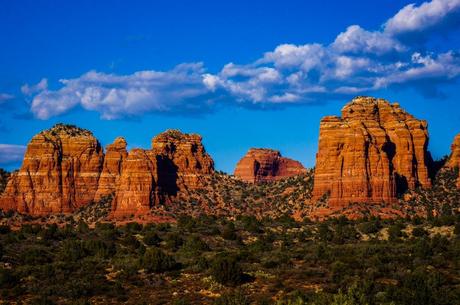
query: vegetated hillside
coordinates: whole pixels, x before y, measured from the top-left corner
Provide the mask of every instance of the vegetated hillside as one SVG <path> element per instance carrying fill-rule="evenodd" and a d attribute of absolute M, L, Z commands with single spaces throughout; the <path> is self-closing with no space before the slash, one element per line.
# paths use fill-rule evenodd
<path fill-rule="evenodd" d="M 459 169 L 442 168 L 437 173 L 433 182 L 433 187 L 428 189 L 418 188 L 414 192 L 409 192 L 405 195 L 407 199 L 407 203 L 416 206 L 423 206 L 428 208 L 428 210 L 433 210 L 438 213 L 442 213 L 452 209 L 456 209 L 460 208 L 460 190 L 456 186 L 457 177 L 459 176 Z"/>
<path fill-rule="evenodd" d="M 305 174 L 299 175 L 276 181 L 256 184 L 243 182 L 232 176 L 222 173 L 217 173 L 205 179 L 205 186 L 203 189 L 190 191 L 186 194 L 182 194 L 171 207 L 165 208 L 175 213 L 182 213 L 196 215 L 203 213 L 233 217 L 240 215 L 254 215 L 260 218 L 265 217 L 278 217 L 286 214 L 291 215 L 306 208 L 310 198 L 313 185 L 313 169 L 308 169 Z"/>
<path fill-rule="evenodd" d="M 10 173 L 6 171 L 5 170 L 0 168 L 0 194 L 2 194 L 6 187 Z"/>
<path fill-rule="evenodd" d="M 98 223 L 93 230 L 83 222 L 59 226 L 23 225 L 19 230 L 11 231 L 8 226 L 0 226 L 0 303 L 23 304 L 231 304 L 244 305 L 248 304 L 371 305 L 455 305 L 460 303 L 460 215 L 450 215 L 424 220 L 419 218 L 392 220 L 364 219 L 356 222 L 341 218 L 318 223 L 296 222 L 287 216 L 259 221 L 255 217 L 241 216 L 235 221 L 209 216 L 197 217 L 181 216 L 176 224 L 145 224 L 132 223 L 117 227 L 110 223 Z"/>

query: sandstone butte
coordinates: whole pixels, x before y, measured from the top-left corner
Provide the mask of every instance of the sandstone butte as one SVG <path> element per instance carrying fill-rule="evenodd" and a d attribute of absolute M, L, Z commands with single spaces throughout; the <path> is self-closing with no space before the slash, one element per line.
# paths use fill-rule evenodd
<path fill-rule="evenodd" d="M 456 168 L 460 169 L 460 134 L 458 134 L 455 138 L 451 148 L 452 151 L 447 163 L 446 164 L 447 167 L 452 168 Z M 460 188 L 460 172 L 457 181 L 457 187 Z"/>
<path fill-rule="evenodd" d="M 329 207 L 339 207 L 346 206 L 352 203 L 396 203 L 398 193 L 419 186 L 426 188 L 431 187 L 431 181 L 428 174 L 428 166 L 431 161 L 431 157 L 427 150 L 428 140 L 427 121 L 416 119 L 401 108 L 398 103 L 390 104 L 387 100 L 368 97 L 357 97 L 343 107 L 341 112 L 342 116 L 327 116 L 322 119 L 320 125 L 319 145 L 317 153 L 313 194 L 313 200 L 317 200 L 327 195 Z"/>
<path fill-rule="evenodd" d="M 268 182 L 277 180 L 292 176 L 298 175 L 307 172 L 300 162 L 288 158 L 282 157 L 279 151 L 270 149 L 256 148 L 251 148 L 243 158 L 238 162 L 234 172 L 234 176 L 246 182 L 255 183 Z"/>
<path fill-rule="evenodd" d="M 0 199 L 0 208 L 7 210 L 11 209 L 34 215 L 42 215 L 56 213 L 68 213 L 107 195 L 114 194 L 113 207 L 113 215 L 118 216 L 147 212 L 152 206 L 168 202 L 178 192 L 188 189 L 199 188 L 202 176 L 210 174 L 214 171 L 213 160 L 205 151 L 200 136 L 185 134 L 175 130 L 169 130 L 155 137 L 152 142 L 152 150 L 134 149 L 127 153 L 126 142 L 123 138 L 117 138 L 113 144 L 108 145 L 105 154 L 100 144 L 91 132 L 71 125 L 57 124 L 52 128 L 35 135 L 28 145 L 22 166 L 9 180 L 6 188 Z"/>

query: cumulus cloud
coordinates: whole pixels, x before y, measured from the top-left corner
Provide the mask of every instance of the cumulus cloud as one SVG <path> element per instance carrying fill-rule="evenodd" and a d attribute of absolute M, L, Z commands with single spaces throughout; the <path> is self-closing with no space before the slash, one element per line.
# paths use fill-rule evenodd
<path fill-rule="evenodd" d="M 460 10 L 460 0 L 433 0 L 431 1 L 422 3 L 419 7 L 414 4 L 410 4 L 401 9 L 398 13 L 387 21 L 384 26 L 384 32 L 392 35 L 396 35 L 411 32 L 421 32 L 434 27 L 437 27 L 446 22 L 449 21 L 449 17 L 455 18 L 459 16 Z"/>
<path fill-rule="evenodd" d="M 21 92 L 26 95 L 30 95 L 46 90 L 48 87 L 48 80 L 45 78 L 44 77 L 41 81 L 34 85 L 32 85 L 26 84 L 21 87 Z"/>
<path fill-rule="evenodd" d="M 113 119 L 144 114 L 148 112 L 177 113 L 203 112 L 211 110 L 220 99 L 229 100 L 245 107 L 308 103 L 340 96 L 350 96 L 402 85 L 416 88 L 423 94 L 438 92 L 437 86 L 457 79 L 460 74 L 459 52 L 454 50 L 438 52 L 429 49 L 429 45 L 400 38 L 404 35 L 425 33 L 431 35 L 435 33 L 432 29 L 439 28 L 459 12 L 460 0 L 434 0 L 417 6 L 413 4 L 404 7 L 378 29 L 371 31 L 353 24 L 341 32 L 330 44 L 309 43 L 299 45 L 291 44 L 282 44 L 265 53 L 257 60 L 247 64 L 228 63 L 215 73 L 209 73 L 202 63 L 181 64 L 169 71 L 146 70 L 127 75 L 120 75 L 91 71 L 79 77 L 60 81 L 62 86 L 57 90 L 50 90 L 46 78 L 32 86 L 24 85 L 21 89 L 24 94 L 33 96 L 31 111 L 39 120 L 62 114 L 77 107 L 100 113 L 103 119 Z"/>
<path fill-rule="evenodd" d="M 100 112 L 103 119 L 114 119 L 126 116 L 140 115 L 152 111 L 161 112 L 184 111 L 197 109 L 206 107 L 209 102 L 204 95 L 209 91 L 203 81 L 204 68 L 201 63 L 180 64 L 172 70 L 165 72 L 161 72 L 149 70 L 136 72 L 129 75 L 121 75 L 109 74 L 91 71 L 77 78 L 61 80 L 63 87 L 55 91 L 46 88 L 38 93 L 32 101 L 31 110 L 38 119 L 46 119 L 64 113 L 73 108 L 80 105 L 83 109 Z M 190 100 L 203 96 L 203 100 L 193 102 Z"/>
<path fill-rule="evenodd" d="M 376 31 L 372 32 L 365 30 L 358 25 L 353 25 L 348 27 L 346 31 L 339 34 L 332 45 L 332 48 L 340 53 L 346 53 L 346 52 L 359 54 L 364 53 L 371 53 L 380 55 L 394 51 L 397 52 L 405 51 L 406 47 L 393 37 L 383 32 Z"/>
<path fill-rule="evenodd" d="M 23 159 L 26 148 L 26 146 L 9 144 L 0 144 L 0 164 L 9 164 L 21 161 Z"/>

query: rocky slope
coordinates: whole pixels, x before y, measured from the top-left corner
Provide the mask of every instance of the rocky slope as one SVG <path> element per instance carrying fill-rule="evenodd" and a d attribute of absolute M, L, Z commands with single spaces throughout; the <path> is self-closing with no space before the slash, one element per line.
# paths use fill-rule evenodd
<path fill-rule="evenodd" d="M 450 168 L 458 173 L 457 184 L 456 182 L 457 188 L 460 188 L 460 175 L 459 171 L 460 165 L 460 134 L 458 134 L 455 138 L 453 143 L 451 147 L 452 152 L 446 164 L 446 167 Z"/>
<path fill-rule="evenodd" d="M 345 206 L 351 203 L 396 203 L 397 194 L 419 186 L 428 188 L 432 185 L 428 175 L 428 165 L 431 159 L 427 151 L 428 139 L 427 123 L 412 116 L 405 111 L 396 103 L 391 104 L 386 100 L 367 97 L 357 97 L 342 108 L 342 117 L 330 116 L 323 118 L 320 125 L 319 146 L 317 155 L 313 199 L 317 200 L 327 197 L 330 207 L 336 207 Z"/>
<path fill-rule="evenodd" d="M 274 181 L 306 173 L 306 170 L 300 162 L 288 158 L 282 157 L 279 151 L 270 149 L 255 148 L 251 148 L 243 158 L 238 163 L 234 172 L 234 176 L 246 182 L 255 183 Z"/>

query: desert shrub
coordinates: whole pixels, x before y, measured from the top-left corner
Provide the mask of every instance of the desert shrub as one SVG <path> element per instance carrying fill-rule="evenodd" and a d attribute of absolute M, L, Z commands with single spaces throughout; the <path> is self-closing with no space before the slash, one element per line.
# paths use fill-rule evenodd
<path fill-rule="evenodd" d="M 115 255 L 116 251 L 116 248 L 114 243 L 110 241 L 108 242 L 103 241 L 99 240 L 86 240 L 83 242 L 83 246 L 89 255 L 96 256 L 100 258 L 109 258 Z"/>
<path fill-rule="evenodd" d="M 134 251 L 138 249 L 141 245 L 141 244 L 137 238 L 133 235 L 128 233 L 121 239 L 121 243 L 131 251 Z"/>
<path fill-rule="evenodd" d="M 74 262 L 78 260 L 87 256 L 87 252 L 83 245 L 81 241 L 73 239 L 69 239 L 71 240 L 66 240 L 62 242 L 61 248 L 59 252 L 58 253 L 58 259 L 62 260 L 63 261 L 69 261 Z"/>
<path fill-rule="evenodd" d="M 334 244 L 335 243 L 339 243 L 340 244 L 346 242 L 344 241 L 349 241 L 356 240 L 359 236 L 358 232 L 355 229 L 353 225 L 344 224 L 340 224 L 335 227 L 335 229 L 333 239 Z"/>
<path fill-rule="evenodd" d="M 158 248 L 148 248 L 140 260 L 140 266 L 149 272 L 155 272 L 155 273 L 173 270 L 177 268 L 178 266 L 177 262 L 175 261 L 173 257 L 166 254 Z"/>
<path fill-rule="evenodd" d="M 237 290 L 227 293 L 225 293 L 214 302 L 214 305 L 247 305 L 251 304 L 249 300 L 246 296 L 241 290 L 237 289 Z"/>
<path fill-rule="evenodd" d="M 18 283 L 18 279 L 17 278 L 14 274 L 12 270 L 8 269 L 0 268 L 0 288 L 10 288 L 14 286 Z"/>
<path fill-rule="evenodd" d="M 24 224 L 21 226 L 20 233 L 25 234 L 31 234 L 35 235 L 39 233 L 41 229 L 41 227 L 40 225 L 32 224 Z"/>
<path fill-rule="evenodd" d="M 366 234 L 374 234 L 378 232 L 382 228 L 381 224 L 379 220 L 375 220 L 373 221 L 365 222 L 359 225 L 359 227 L 358 227 L 360 231 Z"/>
<path fill-rule="evenodd" d="M 197 225 L 196 220 L 192 217 L 188 215 L 180 215 L 177 220 L 177 227 L 182 230 L 188 231 L 189 232 L 193 232 Z"/>
<path fill-rule="evenodd" d="M 425 238 L 419 238 L 415 244 L 414 243 L 413 250 L 414 254 L 418 256 L 418 257 L 425 258 L 432 255 L 433 253 L 429 239 Z"/>
<path fill-rule="evenodd" d="M 134 233 L 139 232 L 142 230 L 142 225 L 136 222 L 130 222 L 126 224 L 124 228 L 125 231 L 128 232 Z"/>
<path fill-rule="evenodd" d="M 0 225 L 0 234 L 7 234 L 11 232 L 10 226 L 8 225 Z"/>
<path fill-rule="evenodd" d="M 187 255 L 191 256 L 195 256 L 201 253 L 201 252 L 209 250 L 209 248 L 205 241 L 204 241 L 197 235 L 192 235 L 187 238 L 187 239 L 181 248 L 181 252 Z"/>
<path fill-rule="evenodd" d="M 397 223 L 390 226 L 389 225 L 388 232 L 388 237 L 389 241 L 393 242 L 395 241 L 399 241 L 401 237 L 405 236 L 404 235 L 402 231 L 402 230 L 404 227 L 404 225 L 400 223 Z"/>
<path fill-rule="evenodd" d="M 233 222 L 228 222 L 224 227 L 221 234 L 224 239 L 229 240 L 235 240 L 239 237 L 238 236 L 236 233 L 235 226 Z"/>
<path fill-rule="evenodd" d="M 34 246 L 30 246 L 25 249 L 23 249 L 19 255 L 22 263 L 28 265 L 38 265 L 50 262 L 51 260 L 50 256 L 51 256 L 49 252 L 44 248 Z"/>
<path fill-rule="evenodd" d="M 167 247 L 172 250 L 176 250 L 180 248 L 184 243 L 184 241 L 180 234 L 173 232 L 166 234 L 165 239 L 164 238 Z"/>
<path fill-rule="evenodd" d="M 332 281 L 335 283 L 340 283 L 345 277 L 348 273 L 349 269 L 348 265 L 340 261 L 336 261 L 331 265 Z"/>
<path fill-rule="evenodd" d="M 160 244 L 161 240 L 157 233 L 153 231 L 147 231 L 144 235 L 143 240 L 146 245 L 151 246 L 157 246 Z"/>
<path fill-rule="evenodd" d="M 262 225 L 258 219 L 254 216 L 249 216 L 243 215 L 240 219 L 242 223 L 244 230 L 245 230 L 252 233 L 259 233 L 263 232 L 262 228 Z"/>
<path fill-rule="evenodd" d="M 234 254 L 226 253 L 222 253 L 217 255 L 214 259 L 211 264 L 211 274 L 216 281 L 224 285 L 235 286 L 240 284 L 243 282 L 244 276 L 243 272 L 238 259 Z"/>
<path fill-rule="evenodd" d="M 58 239 L 60 234 L 57 224 L 50 224 L 43 228 L 42 228 L 38 234 L 41 238 L 41 239 L 46 241 L 49 240 Z"/>
<path fill-rule="evenodd" d="M 427 236 L 428 234 L 428 233 L 424 228 L 420 227 L 415 227 L 412 231 L 412 236 L 416 237 L 420 237 Z"/>
<path fill-rule="evenodd" d="M 334 235 L 333 231 L 329 228 L 328 224 L 323 222 L 318 227 L 318 235 L 320 240 L 324 242 L 325 241 L 330 241 L 333 239 Z"/>
<path fill-rule="evenodd" d="M 78 232 L 82 234 L 88 233 L 90 231 L 89 227 L 87 223 L 83 221 L 79 221 L 76 229 L 77 231 Z"/>

